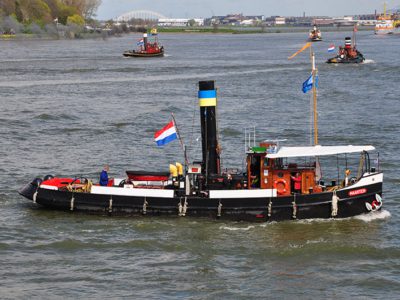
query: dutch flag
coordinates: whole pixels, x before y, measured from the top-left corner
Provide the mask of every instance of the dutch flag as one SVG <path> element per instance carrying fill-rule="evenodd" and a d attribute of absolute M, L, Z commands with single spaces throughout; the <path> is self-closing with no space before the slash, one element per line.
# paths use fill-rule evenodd
<path fill-rule="evenodd" d="M 328 49 L 329 54 L 330 52 L 334 52 L 335 48 L 336 47 L 332 44 L 331 44 Z"/>
<path fill-rule="evenodd" d="M 137 46 L 141 46 L 144 45 L 144 41 L 145 40 L 141 39 L 137 41 Z"/>
<path fill-rule="evenodd" d="M 155 141 L 157 144 L 157 146 L 161 146 L 165 145 L 170 142 L 176 139 L 177 139 L 177 133 L 175 125 L 173 121 L 170 121 L 167 125 L 160 130 L 155 133 L 154 137 Z"/>

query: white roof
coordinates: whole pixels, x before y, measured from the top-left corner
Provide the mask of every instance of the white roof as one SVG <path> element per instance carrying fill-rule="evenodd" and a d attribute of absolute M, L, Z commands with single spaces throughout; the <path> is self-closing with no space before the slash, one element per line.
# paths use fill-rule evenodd
<path fill-rule="evenodd" d="M 376 148 L 370 145 L 364 146 L 354 146 L 350 145 L 346 146 L 327 146 L 315 145 L 317 146 L 299 147 L 282 147 L 275 153 L 267 154 L 266 157 L 269 158 L 300 157 L 321 156 L 340 154 L 351 153 L 360 153 L 364 151 L 370 151 Z"/>

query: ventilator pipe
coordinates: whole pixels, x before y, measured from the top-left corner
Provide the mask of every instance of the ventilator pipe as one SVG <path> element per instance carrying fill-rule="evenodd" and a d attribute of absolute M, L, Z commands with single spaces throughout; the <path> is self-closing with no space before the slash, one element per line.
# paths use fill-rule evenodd
<path fill-rule="evenodd" d="M 172 164 L 169 165 L 170 174 L 172 178 L 176 178 L 178 175 L 178 170 L 176 166 Z"/>
<path fill-rule="evenodd" d="M 177 171 L 179 176 L 183 176 L 183 165 L 181 163 L 177 162 L 176 161 L 176 165 Z"/>

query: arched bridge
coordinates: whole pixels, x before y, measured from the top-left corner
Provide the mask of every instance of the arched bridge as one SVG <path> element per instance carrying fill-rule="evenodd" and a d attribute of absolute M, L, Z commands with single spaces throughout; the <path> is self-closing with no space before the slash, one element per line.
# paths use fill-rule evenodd
<path fill-rule="evenodd" d="M 146 10 L 140 10 L 136 11 L 131 11 L 123 14 L 116 18 L 115 17 L 115 21 L 120 22 L 127 22 L 133 19 L 152 20 L 165 19 L 166 17 L 157 12 Z"/>

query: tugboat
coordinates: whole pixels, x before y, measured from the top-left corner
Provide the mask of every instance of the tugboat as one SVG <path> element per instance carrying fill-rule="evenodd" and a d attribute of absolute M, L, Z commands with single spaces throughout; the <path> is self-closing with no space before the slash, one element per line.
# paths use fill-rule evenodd
<path fill-rule="evenodd" d="M 164 46 L 160 45 L 158 40 L 157 33 L 156 29 L 152 29 L 150 34 L 155 37 L 153 42 L 150 42 L 149 40 L 147 32 L 143 34 L 143 39 L 139 40 L 137 44 L 138 48 L 135 50 L 129 50 L 124 52 L 122 56 L 129 57 L 159 57 L 164 55 Z"/>
<path fill-rule="evenodd" d="M 346 37 L 345 40 L 345 45 L 346 46 L 342 47 L 340 45 L 338 54 L 334 57 L 327 60 L 326 63 L 361 63 L 365 61 L 363 54 L 356 49 L 355 43 L 353 43 L 351 37 Z"/>
<path fill-rule="evenodd" d="M 309 39 L 311 42 L 315 42 L 322 41 L 322 37 L 321 32 L 317 26 L 315 25 L 314 24 L 313 31 L 312 29 L 309 33 Z"/>
<path fill-rule="evenodd" d="M 105 186 L 93 183 L 88 178 L 60 177 L 47 176 L 43 178 L 36 178 L 19 191 L 21 195 L 46 208 L 75 212 L 108 215 L 145 216 L 207 217 L 217 219 L 256 221 L 262 222 L 322 218 L 344 218 L 380 210 L 382 206 L 382 187 L 383 175 L 379 168 L 378 160 L 370 159 L 370 152 L 375 149 L 372 145 L 360 146 L 322 146 L 318 144 L 317 115 L 314 110 L 314 143 L 309 146 L 292 147 L 282 146 L 280 141 L 272 140 L 264 140 L 255 145 L 255 133 L 245 139 L 246 158 L 247 166 L 243 171 L 221 168 L 221 149 L 218 141 L 216 112 L 217 102 L 217 92 L 214 81 L 200 81 L 198 95 L 199 101 L 202 144 L 202 160 L 189 163 L 185 156 L 185 168 L 180 164 L 170 166 L 170 172 L 126 171 L 126 178 L 109 180 Z M 342 178 L 337 177 L 328 184 L 321 177 L 319 158 L 330 156 L 339 163 L 337 156 L 343 154 L 346 158 L 346 175 Z M 360 153 L 360 164 L 353 170 L 358 170 L 358 174 L 350 179 L 346 155 L 350 153 Z M 170 138 L 159 131 L 155 135 L 164 139 Z M 170 131 L 176 122 L 163 128 Z M 312 77 L 315 83 L 316 69 L 313 69 Z M 376 161 L 377 167 L 371 167 L 371 161 Z M 316 95 L 313 104 L 316 109 Z M 315 95 L 316 84 L 312 89 Z"/>

